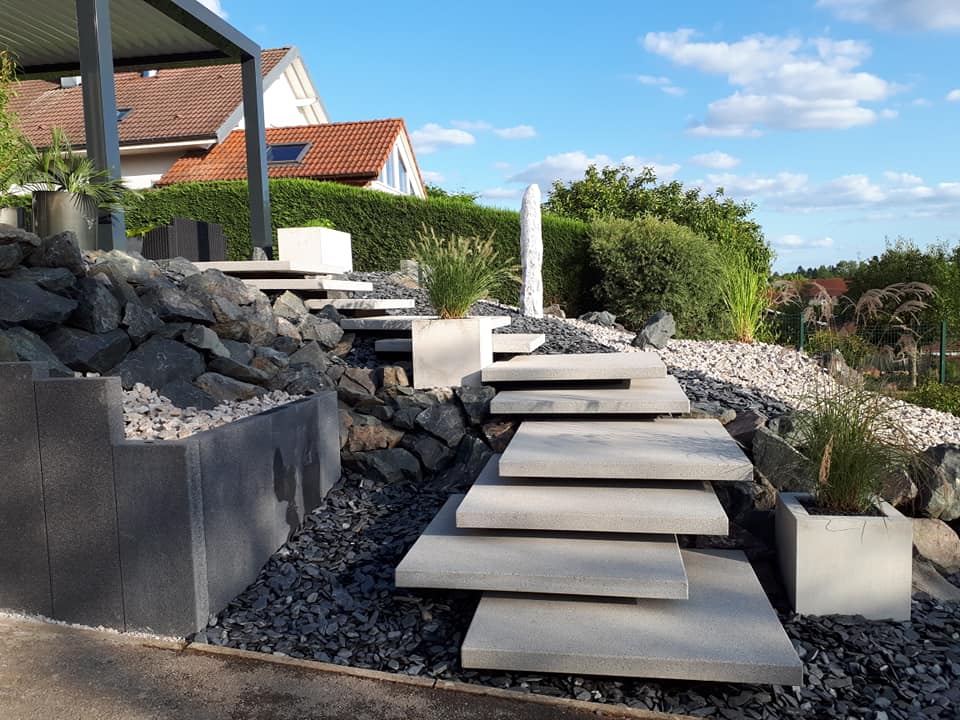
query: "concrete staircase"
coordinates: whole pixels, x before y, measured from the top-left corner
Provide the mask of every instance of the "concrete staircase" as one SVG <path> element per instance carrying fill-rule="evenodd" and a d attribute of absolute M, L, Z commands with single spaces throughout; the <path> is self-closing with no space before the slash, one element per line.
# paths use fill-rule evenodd
<path fill-rule="evenodd" d="M 729 524 L 712 484 L 752 479 L 752 466 L 718 421 L 662 416 L 689 412 L 688 400 L 655 353 L 520 356 L 485 368 L 482 379 L 498 388 L 490 412 L 522 418 L 521 426 L 502 456 L 494 456 L 465 496 L 452 496 L 395 570 L 397 587 L 480 590 L 484 593 L 462 647 L 461 660 L 465 668 L 793 685 L 802 683 L 802 665 L 745 556 L 741 552 L 680 550 L 676 534 L 725 535 Z"/>

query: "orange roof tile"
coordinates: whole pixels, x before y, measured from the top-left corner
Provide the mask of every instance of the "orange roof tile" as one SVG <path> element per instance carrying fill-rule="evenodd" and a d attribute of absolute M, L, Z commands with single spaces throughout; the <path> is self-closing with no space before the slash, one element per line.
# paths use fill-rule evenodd
<path fill-rule="evenodd" d="M 269 178 L 305 178 L 366 184 L 378 177 L 398 136 L 407 131 L 403 119 L 380 120 L 337 123 L 266 129 L 267 145 L 298 143 L 311 143 L 300 163 L 272 164 L 268 166 Z M 238 130 L 231 133 L 224 141 L 205 152 L 191 153 L 180 158 L 163 177 L 157 185 L 167 185 L 175 183 L 246 179 L 246 155 L 244 130 Z M 419 169 L 415 168 L 416 173 L 419 180 Z"/>
<path fill-rule="evenodd" d="M 115 74 L 117 107 L 132 109 L 119 125 L 120 145 L 214 137 L 227 118 L 242 104 L 242 88 L 240 64 L 163 69 L 154 77 L 146 78 L 136 71 Z M 62 127 L 73 145 L 81 147 L 85 144 L 82 87 L 61 88 L 59 83 L 42 80 L 28 80 L 18 84 L 10 109 L 19 116 L 23 132 L 32 143 L 41 147 L 49 142 L 52 127 Z M 289 52 L 290 48 L 263 50 L 263 74 L 269 74 Z"/>

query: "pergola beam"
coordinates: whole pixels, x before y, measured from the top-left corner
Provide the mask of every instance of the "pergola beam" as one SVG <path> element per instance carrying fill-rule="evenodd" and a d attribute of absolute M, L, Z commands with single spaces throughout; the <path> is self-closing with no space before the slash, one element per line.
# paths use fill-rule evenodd
<path fill-rule="evenodd" d="M 269 259 L 273 259 L 273 249 L 270 202 L 266 156 L 265 120 L 264 116 L 263 97 L 262 57 L 259 51 L 254 54 L 244 56 L 241 61 L 241 66 L 247 171 L 252 245 L 256 248 L 261 248 Z"/>

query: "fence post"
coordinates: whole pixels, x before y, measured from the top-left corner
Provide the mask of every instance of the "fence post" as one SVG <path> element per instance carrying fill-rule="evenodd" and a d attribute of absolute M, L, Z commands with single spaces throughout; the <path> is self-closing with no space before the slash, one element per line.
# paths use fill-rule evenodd
<path fill-rule="evenodd" d="M 805 341 L 805 325 L 804 320 L 802 312 L 799 316 L 799 335 L 798 350 L 802 351 L 804 349 Z"/>
<path fill-rule="evenodd" d="M 947 361 L 946 357 L 947 345 L 947 320 L 941 320 L 940 337 L 939 373 L 939 380 L 940 384 L 946 384 L 946 379 Z"/>

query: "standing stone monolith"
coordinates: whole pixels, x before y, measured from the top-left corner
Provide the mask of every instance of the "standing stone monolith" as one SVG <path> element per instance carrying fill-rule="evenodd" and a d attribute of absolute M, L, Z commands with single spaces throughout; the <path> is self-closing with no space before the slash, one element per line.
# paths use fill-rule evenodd
<path fill-rule="evenodd" d="M 520 302 L 520 313 L 525 316 L 539 318 L 543 317 L 543 289 L 542 272 L 543 250 L 541 210 L 541 194 L 538 185 L 532 183 L 524 193 L 520 212 L 521 236 L 520 240 L 522 279 Z"/>

